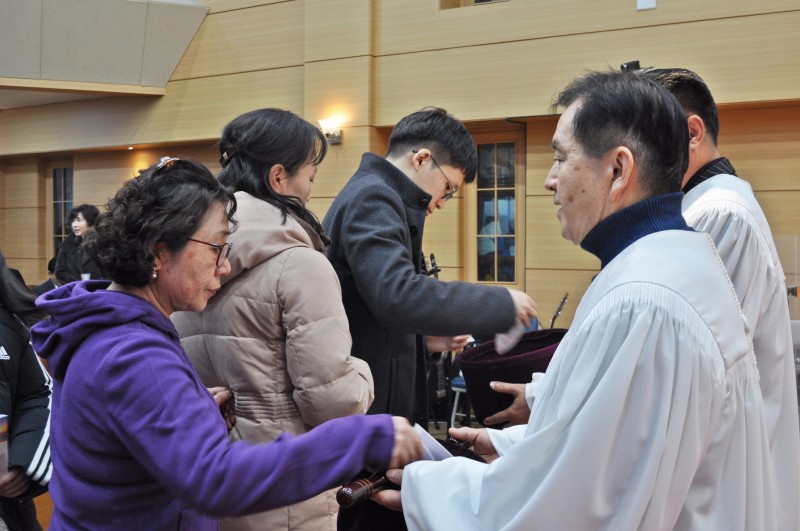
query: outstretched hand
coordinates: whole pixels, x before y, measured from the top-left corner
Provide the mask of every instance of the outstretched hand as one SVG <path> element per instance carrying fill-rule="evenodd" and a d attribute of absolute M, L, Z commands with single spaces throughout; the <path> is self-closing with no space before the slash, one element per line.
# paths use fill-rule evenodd
<path fill-rule="evenodd" d="M 384 489 L 372 495 L 371 499 L 377 503 L 391 510 L 398 511 L 402 511 L 402 502 L 400 490 L 390 489 Z M 403 470 L 397 469 L 391 469 L 386 471 L 386 476 L 389 481 L 399 486 L 402 485 Z"/>
<path fill-rule="evenodd" d="M 530 416 L 530 410 L 526 396 L 526 384 L 517 384 L 501 382 L 490 382 L 491 389 L 497 392 L 513 395 L 514 399 L 511 405 L 506 409 L 484 419 L 484 424 L 489 425 L 507 424 L 509 425 L 526 424 Z"/>

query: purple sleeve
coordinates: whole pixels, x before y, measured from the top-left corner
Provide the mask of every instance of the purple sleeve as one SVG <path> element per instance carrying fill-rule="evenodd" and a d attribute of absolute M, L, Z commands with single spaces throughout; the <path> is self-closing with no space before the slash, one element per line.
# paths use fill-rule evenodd
<path fill-rule="evenodd" d="M 266 510 L 300 501 L 348 481 L 366 466 L 386 467 L 389 463 L 394 441 L 394 429 L 389 415 L 354 416 L 331 420 L 305 434 L 297 436 L 283 435 L 272 443 L 256 445 L 244 442 L 230 443 L 223 420 L 215 403 L 195 374 L 184 352 L 155 338 L 142 338 L 134 345 L 123 347 L 106 370 L 106 397 L 112 428 L 136 461 L 185 503 L 213 516 L 231 516 Z"/>

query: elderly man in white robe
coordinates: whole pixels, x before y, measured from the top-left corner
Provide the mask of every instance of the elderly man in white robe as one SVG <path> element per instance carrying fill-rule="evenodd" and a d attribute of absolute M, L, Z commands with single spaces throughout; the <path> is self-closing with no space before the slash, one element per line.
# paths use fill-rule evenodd
<path fill-rule="evenodd" d="M 544 185 L 553 192 L 563 236 L 601 258 L 601 269 L 578 307 L 573 324 L 558 349 L 543 380 L 528 423 L 504 430 L 453 429 L 450 434 L 473 444 L 473 449 L 491 462 L 484 464 L 458 457 L 436 462 L 419 462 L 387 474 L 402 490 L 378 492 L 372 499 L 404 512 L 409 529 L 537 529 L 648 530 L 676 529 L 777 530 L 772 462 L 754 354 L 734 289 L 708 235 L 692 231 L 681 215 L 681 180 L 687 168 L 689 140 L 685 116 L 677 100 L 653 80 L 624 72 L 592 73 L 575 81 L 560 94 L 556 104 L 565 108 L 553 138 L 555 161 Z"/>

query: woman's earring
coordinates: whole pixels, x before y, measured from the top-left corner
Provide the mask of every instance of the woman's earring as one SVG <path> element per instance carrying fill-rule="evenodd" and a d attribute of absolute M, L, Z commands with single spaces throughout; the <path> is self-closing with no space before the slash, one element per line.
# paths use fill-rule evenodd
<path fill-rule="evenodd" d="M 157 279 L 158 275 L 158 273 L 155 267 L 152 273 L 152 277 L 153 279 Z"/>

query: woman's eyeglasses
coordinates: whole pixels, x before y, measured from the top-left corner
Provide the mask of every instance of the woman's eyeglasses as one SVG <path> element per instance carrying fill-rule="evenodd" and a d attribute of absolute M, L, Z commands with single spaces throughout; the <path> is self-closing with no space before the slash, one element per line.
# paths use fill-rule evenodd
<path fill-rule="evenodd" d="M 219 268 L 223 267 L 225 261 L 228 257 L 233 244 L 229 242 L 224 244 L 217 244 L 196 239 L 192 238 L 188 238 L 188 240 L 198 243 L 204 244 L 209 246 L 217 250 L 218 252 L 216 263 L 216 266 Z"/>

